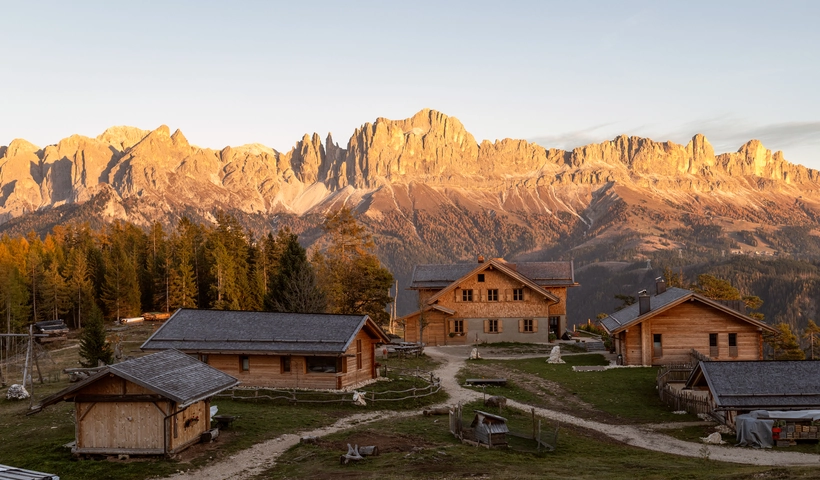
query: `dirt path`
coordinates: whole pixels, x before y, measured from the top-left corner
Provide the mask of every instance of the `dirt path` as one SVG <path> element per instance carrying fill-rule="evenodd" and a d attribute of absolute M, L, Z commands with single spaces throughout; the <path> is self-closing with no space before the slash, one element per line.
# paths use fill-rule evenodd
<path fill-rule="evenodd" d="M 201 468 L 175 474 L 166 478 L 176 480 L 215 479 L 238 480 L 251 478 L 274 466 L 278 457 L 290 448 L 298 443 L 302 437 L 320 437 L 361 425 L 377 421 L 417 414 L 417 411 L 396 412 L 390 411 L 379 411 L 351 415 L 341 419 L 329 426 L 294 434 L 285 434 L 270 440 L 255 445 L 217 463 Z"/>
<path fill-rule="evenodd" d="M 700 444 L 676 439 L 656 432 L 647 426 L 613 425 L 588 420 L 556 411 L 530 406 L 508 399 L 507 406 L 529 411 L 534 408 L 538 415 L 558 422 L 570 424 L 601 433 L 629 445 L 655 451 L 691 457 L 702 458 L 741 464 L 771 466 L 820 466 L 820 456 L 795 452 L 790 452 Z M 447 392 L 451 395 L 450 402 L 455 403 L 460 401 L 465 403 L 482 397 L 481 393 L 461 387 L 454 377 L 464 363 L 465 356 L 441 347 L 434 348 L 428 347 L 425 351 L 428 355 L 443 362 L 437 371 Z"/>
<path fill-rule="evenodd" d="M 508 399 L 508 406 L 526 411 L 535 408 L 536 413 L 545 418 L 595 431 L 632 446 L 665 453 L 741 464 L 771 466 L 820 466 L 820 456 L 802 453 L 708 445 L 682 441 L 654 431 L 656 425 L 615 425 L 592 421 L 557 411 L 530 406 Z M 315 436 L 320 437 L 376 421 L 418 415 L 417 409 L 403 412 L 380 411 L 357 414 L 342 419 L 329 426 L 296 434 L 286 434 L 251 447 L 215 464 L 198 469 L 179 473 L 166 478 L 176 480 L 212 479 L 240 480 L 251 478 L 274 466 L 280 455 L 299 442 L 302 437 Z M 482 398 L 482 393 L 460 386 L 455 377 L 464 364 L 468 351 L 446 347 L 427 347 L 426 354 L 442 362 L 435 372 L 449 396 L 447 404 L 468 403 Z M 514 355 L 505 358 L 520 358 Z M 530 357 L 522 354 L 521 358 Z"/>

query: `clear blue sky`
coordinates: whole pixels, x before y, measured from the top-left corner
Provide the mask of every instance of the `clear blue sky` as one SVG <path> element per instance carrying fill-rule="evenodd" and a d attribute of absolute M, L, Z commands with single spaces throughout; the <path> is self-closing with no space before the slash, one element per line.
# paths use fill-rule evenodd
<path fill-rule="evenodd" d="M 0 145 L 20 136 L 42 146 L 74 133 L 95 136 L 111 125 L 131 125 L 152 130 L 163 123 L 182 130 L 193 144 L 214 148 L 258 142 L 286 152 L 305 133 L 330 133 L 343 146 L 356 126 L 379 117 L 404 118 L 427 106 L 459 118 L 477 139 L 526 138 L 548 147 L 572 147 L 625 133 L 684 143 L 696 132 L 704 133 L 719 151 L 733 151 L 750 138 L 760 138 L 769 149 L 782 149 L 789 160 L 820 169 L 820 1 L 687 1 L 435 2 L 420 1 L 236 2 L 46 2 L 1 0 L 0 55 Z"/>

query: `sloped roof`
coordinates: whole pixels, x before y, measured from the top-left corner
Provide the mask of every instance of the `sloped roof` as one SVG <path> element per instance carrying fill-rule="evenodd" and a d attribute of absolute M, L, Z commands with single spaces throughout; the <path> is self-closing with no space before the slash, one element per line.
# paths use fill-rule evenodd
<path fill-rule="evenodd" d="M 366 315 L 299 314 L 291 313 L 179 309 L 140 347 L 145 350 L 159 350 L 174 348 L 185 351 L 210 352 L 256 352 L 288 354 L 337 355 L 344 353 L 359 331 L 366 326 L 369 333 L 383 342 L 389 341 L 384 332 Z"/>
<path fill-rule="evenodd" d="M 515 271 L 541 286 L 575 286 L 573 262 L 529 262 L 509 263 L 494 259 L 493 261 L 504 265 L 511 270 Z M 433 289 L 444 288 L 468 274 L 483 264 L 471 263 L 461 264 L 429 264 L 417 265 L 414 270 L 413 276 L 409 289 Z"/>
<path fill-rule="evenodd" d="M 96 374 L 78 383 L 43 400 L 34 410 L 38 411 L 47 406 L 71 397 L 85 387 L 111 374 L 132 382 L 166 398 L 173 400 L 183 407 L 214 395 L 239 383 L 237 379 L 194 358 L 177 350 L 171 349 L 108 366 Z"/>
<path fill-rule="evenodd" d="M 492 259 L 486 262 L 474 264 L 472 269 L 427 299 L 427 304 L 433 304 L 440 298 L 452 290 L 456 289 L 459 283 L 468 277 L 491 268 L 495 269 L 499 272 L 503 273 L 521 282 L 526 285 L 535 292 L 540 294 L 554 303 L 558 303 L 560 299 L 529 278 L 510 268 L 510 265 L 500 260 Z"/>
<path fill-rule="evenodd" d="M 686 385 L 687 389 L 697 385 L 708 385 L 718 409 L 750 409 L 799 410 L 820 408 L 820 362 L 802 361 L 702 361 L 691 374 Z"/>
<path fill-rule="evenodd" d="M 610 334 L 625 329 L 631 325 L 639 323 L 684 301 L 691 299 L 697 300 L 705 304 L 730 314 L 741 320 L 751 323 L 770 331 L 774 331 L 773 327 L 741 313 L 719 302 L 715 301 L 689 290 L 674 287 L 670 287 L 665 292 L 650 296 L 650 311 L 642 315 L 640 313 L 640 302 L 635 303 L 609 315 L 600 321 Z"/>

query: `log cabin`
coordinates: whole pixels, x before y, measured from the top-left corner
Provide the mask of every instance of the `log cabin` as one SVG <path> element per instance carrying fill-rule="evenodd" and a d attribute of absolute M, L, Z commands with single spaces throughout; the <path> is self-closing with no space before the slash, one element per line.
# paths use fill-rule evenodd
<path fill-rule="evenodd" d="M 106 367 L 99 372 L 45 399 L 28 413 L 35 413 L 50 405 L 63 401 L 73 401 L 75 405 L 75 444 L 71 452 L 77 455 L 91 454 L 114 455 L 172 455 L 199 441 L 202 434 L 210 429 L 210 397 L 237 384 L 237 379 L 176 350 L 167 350 Z"/>
<path fill-rule="evenodd" d="M 684 388 L 690 390 L 707 392 L 712 409 L 712 414 L 725 424 L 733 427 L 737 416 L 756 410 L 781 411 L 808 410 L 820 411 L 820 362 L 802 361 L 729 361 L 721 362 L 701 361 L 691 373 Z"/>
<path fill-rule="evenodd" d="M 656 295 L 650 295 L 645 291 L 640 292 L 637 302 L 605 317 L 600 321 L 612 338 L 615 351 L 624 365 L 663 365 L 689 363 L 692 349 L 714 360 L 763 360 L 763 331 L 775 333 L 776 329 L 741 312 L 741 305 L 729 306 L 719 301 L 713 300 L 686 289 L 676 288 L 666 288 L 664 280 L 659 278 L 656 282 Z"/>
<path fill-rule="evenodd" d="M 316 389 L 346 389 L 376 378 L 375 346 L 379 343 L 389 343 L 389 339 L 381 328 L 367 315 L 304 314 L 265 312 L 179 309 L 141 346 L 143 350 L 161 350 L 173 348 L 198 357 L 203 362 L 238 378 L 244 386 Z"/>
<path fill-rule="evenodd" d="M 479 255 L 477 263 L 419 265 L 415 267 L 410 289 L 418 292 L 419 310 L 399 319 L 405 325 L 404 340 L 410 342 L 422 342 L 428 345 L 459 345 L 508 341 L 530 343 L 548 342 L 550 332 L 559 337 L 566 333 L 567 319 L 566 301 L 568 288 L 578 286 L 574 279 L 573 262 L 527 262 L 511 263 L 499 258 L 488 259 Z"/>

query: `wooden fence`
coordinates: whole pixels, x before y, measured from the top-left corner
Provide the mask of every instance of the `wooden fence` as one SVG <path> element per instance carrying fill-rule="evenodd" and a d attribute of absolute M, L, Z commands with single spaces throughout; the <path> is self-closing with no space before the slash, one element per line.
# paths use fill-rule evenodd
<path fill-rule="evenodd" d="M 689 413 L 696 414 L 704 413 L 707 414 L 712 414 L 712 407 L 708 397 L 701 396 L 692 391 L 677 390 L 669 385 L 665 385 L 662 389 L 659 389 L 660 398 L 664 403 L 675 411 L 685 411 Z"/>
<path fill-rule="evenodd" d="M 354 391 L 307 390 L 259 387 L 235 387 L 214 396 L 220 398 L 228 398 L 234 400 L 283 400 L 292 404 L 307 403 L 312 404 L 355 403 L 353 397 Z M 423 380 L 428 385 L 401 390 L 392 390 L 380 391 L 360 389 L 354 390 L 364 397 L 365 402 L 395 402 L 413 399 L 419 399 L 438 393 L 442 388 L 441 381 L 431 373 L 419 370 L 391 369 L 391 374 L 409 376 Z"/>

